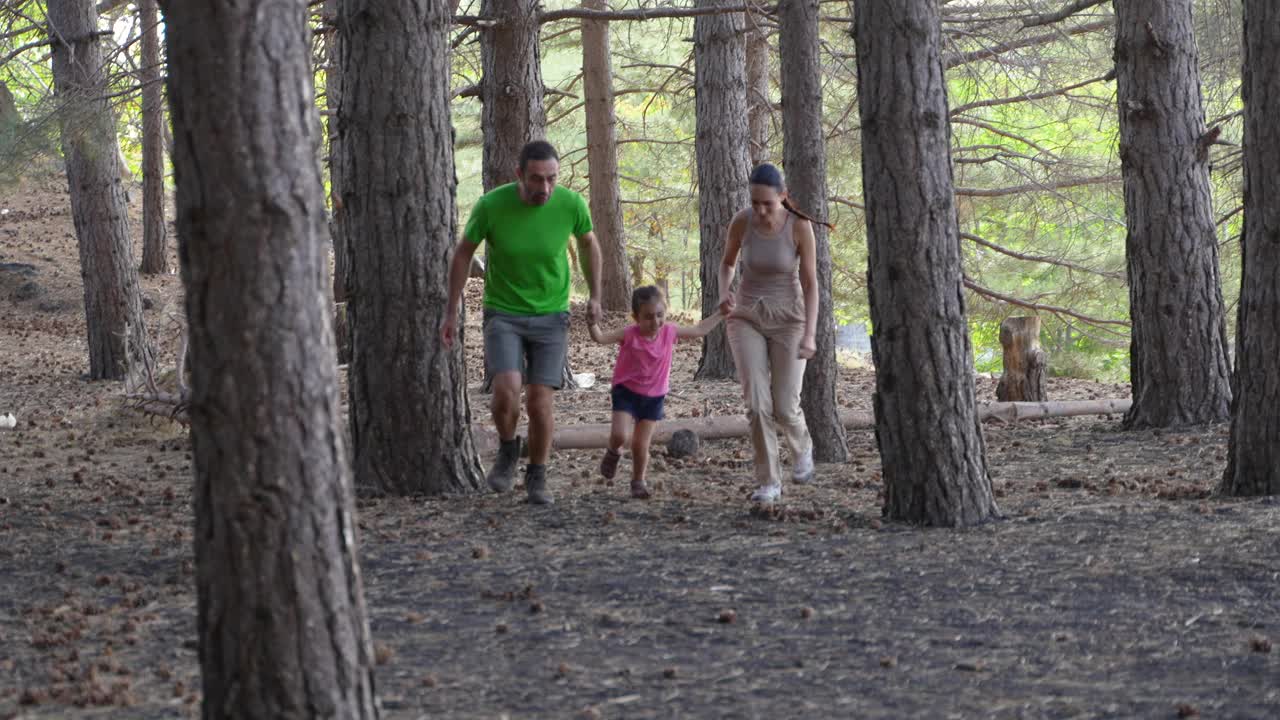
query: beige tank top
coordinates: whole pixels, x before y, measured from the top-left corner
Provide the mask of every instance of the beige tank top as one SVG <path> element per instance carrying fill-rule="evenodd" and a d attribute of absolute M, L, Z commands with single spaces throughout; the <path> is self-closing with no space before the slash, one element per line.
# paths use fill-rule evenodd
<path fill-rule="evenodd" d="M 748 219 L 741 247 L 742 268 L 741 283 L 738 293 L 740 303 L 750 305 L 763 300 L 766 305 L 791 308 L 801 296 L 801 288 L 798 270 L 799 256 L 794 237 L 794 224 L 796 216 L 789 211 L 783 225 L 776 234 L 766 234 Z"/>

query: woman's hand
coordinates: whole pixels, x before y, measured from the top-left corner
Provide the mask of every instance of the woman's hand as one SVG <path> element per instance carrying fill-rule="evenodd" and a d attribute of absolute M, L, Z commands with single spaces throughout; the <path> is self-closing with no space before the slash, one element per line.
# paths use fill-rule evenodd
<path fill-rule="evenodd" d="M 719 311 L 722 316 L 726 317 L 736 308 L 736 300 L 732 292 L 726 292 L 721 295 L 719 306 Z"/>
<path fill-rule="evenodd" d="M 816 353 L 816 341 L 814 335 L 805 335 L 800 342 L 797 353 L 798 358 L 807 360 L 812 358 Z"/>

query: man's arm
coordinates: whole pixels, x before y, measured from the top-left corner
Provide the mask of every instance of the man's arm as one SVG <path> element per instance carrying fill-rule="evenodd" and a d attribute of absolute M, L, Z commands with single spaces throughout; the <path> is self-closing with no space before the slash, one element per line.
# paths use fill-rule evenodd
<path fill-rule="evenodd" d="M 469 275 L 472 258 L 478 246 L 465 238 L 457 242 L 450 265 L 448 285 L 448 300 L 446 308 L 444 321 L 441 328 L 441 338 L 446 347 L 451 346 L 454 340 L 456 320 L 463 290 Z"/>
<path fill-rule="evenodd" d="M 598 240 L 592 230 L 582 235 L 577 237 L 578 254 L 580 268 L 588 284 L 590 296 L 590 307 L 589 320 L 596 321 L 599 317 L 600 280 L 602 272 L 602 259 Z"/>

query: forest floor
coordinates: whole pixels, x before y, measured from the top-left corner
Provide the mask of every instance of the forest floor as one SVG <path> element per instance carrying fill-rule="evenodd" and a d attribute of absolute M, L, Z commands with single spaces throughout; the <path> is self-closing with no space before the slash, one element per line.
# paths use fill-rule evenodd
<path fill-rule="evenodd" d="M 990 469 L 1004 519 L 965 531 L 927 530 L 881 522 L 879 459 L 871 429 L 849 432 L 850 463 L 820 466 L 814 484 L 789 487 L 775 512 L 752 510 L 749 448 L 743 440 L 706 442 L 698 458 L 653 460 L 654 500 L 628 499 L 626 459 L 616 485 L 598 480 L 596 451 L 557 451 L 551 467 L 552 507 L 528 507 L 520 494 L 359 501 L 361 561 L 377 654 L 377 684 L 386 717 L 1067 718 L 1280 718 L 1280 568 L 1280 499 L 1222 500 L 1210 494 L 1224 467 L 1225 425 L 1174 432 L 1122 432 L 1118 416 L 984 425 Z M 197 716 L 200 696 L 193 576 L 190 449 L 182 426 L 129 409 L 120 383 L 88 382 L 80 275 L 64 180 L 53 177 L 0 191 L 0 413 L 14 412 L 18 428 L 0 431 L 0 718 L 90 717 L 161 718 Z M 560 423 L 607 422 L 611 350 L 591 345 L 576 317 L 571 365 L 600 379 L 592 389 L 557 394 Z M 735 383 L 692 381 L 698 346 L 679 350 L 668 409 L 671 417 L 741 412 Z M 143 279 L 151 327 L 163 338 L 162 365 L 172 366 L 180 281 L 173 275 Z M 1125 397 L 1127 387 L 1053 378 L 1051 398 Z M 838 383 L 842 405 L 869 410 L 873 375 L 850 367 Z M 473 414 L 485 419 L 488 398 L 473 390 Z M 977 378 L 980 399 L 993 399 L 994 379 Z"/>

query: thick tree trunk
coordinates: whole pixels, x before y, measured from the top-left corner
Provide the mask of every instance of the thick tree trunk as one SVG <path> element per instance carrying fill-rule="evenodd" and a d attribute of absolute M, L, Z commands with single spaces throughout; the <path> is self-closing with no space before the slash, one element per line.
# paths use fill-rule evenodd
<path fill-rule="evenodd" d="M 115 123 L 108 100 L 94 4 L 89 0 L 51 0 L 46 7 L 52 44 L 53 72 L 56 91 L 63 106 L 60 114 L 63 150 L 79 250 L 84 291 L 89 358 L 89 376 L 93 379 L 121 379 L 141 372 L 151 363 L 152 349 L 143 321 L 142 302 L 130 238 L 125 193 L 122 183 Z"/>
<path fill-rule="evenodd" d="M 587 131 L 587 148 L 590 185 L 590 207 L 593 224 L 602 252 L 601 304 L 605 310 L 629 311 L 632 290 L 628 270 L 624 228 L 618 177 L 617 149 L 610 54 L 609 22 L 587 20 L 583 22 L 582 36 L 585 110 Z M 584 0 L 583 8 L 599 10 L 608 10 L 608 0 Z"/>
<path fill-rule="evenodd" d="M 399 495 L 456 493 L 478 490 L 482 471 L 471 436 L 462 342 L 445 349 L 437 337 L 447 303 L 449 260 L 457 236 L 456 191 L 450 108 L 448 29 L 452 25 L 447 3 L 418 0 L 342 0 L 339 29 L 343 37 L 343 100 L 339 111 L 342 149 L 342 234 L 365 240 L 351 246 L 351 291 L 346 307 L 353 338 L 349 385 L 355 478 L 358 488 Z"/>
<path fill-rule="evenodd" d="M 139 78 L 142 85 L 143 155 L 142 167 L 143 179 L 143 251 L 140 271 L 145 274 L 165 274 L 168 270 L 165 216 L 164 165 L 164 116 L 159 35 L 157 0 L 140 0 L 138 8 L 142 36 L 141 43 L 141 67 Z"/>
<path fill-rule="evenodd" d="M 377 717 L 371 647 L 355 543 L 354 499 L 341 426 L 331 313 L 328 306 L 327 235 L 321 178 L 315 150 L 320 138 L 314 103 L 306 0 L 274 3 L 269 14 L 253 4 L 201 3 L 171 0 L 166 7 L 170 100 L 174 125 L 178 231 L 191 344 L 191 427 L 195 474 L 197 620 L 205 718 Z"/>
<path fill-rule="evenodd" d="M 545 138 L 544 89 L 540 66 L 538 0 L 482 0 L 481 15 L 495 20 L 497 24 L 481 31 L 481 54 L 483 78 L 481 83 L 482 123 L 484 138 L 482 167 L 483 187 L 486 192 L 514 180 L 520 151 L 527 142 Z"/>
<path fill-rule="evenodd" d="M 1043 401 L 1047 399 L 1045 384 L 1046 357 L 1039 344 L 1041 322 L 1038 316 L 1007 317 L 1000 326 L 999 337 L 1003 352 L 1003 373 L 996 389 L 997 401 Z"/>
<path fill-rule="evenodd" d="M 1221 293 L 1208 172 L 1208 150 L 1192 22 L 1193 0 L 1115 0 L 1116 30 L 1115 59 L 1119 108 L 1120 145 L 1127 224 L 1126 250 L 1132 322 L 1131 379 L 1134 404 L 1124 423 L 1129 428 L 1177 426 L 1227 420 L 1231 398 L 1224 307 Z"/>
<path fill-rule="evenodd" d="M 819 55 L 818 0 L 783 0 L 779 7 L 780 33 L 780 55 L 787 70 L 781 77 L 784 141 L 784 163 L 789 193 L 793 200 L 817 219 L 825 221 L 827 217 L 826 149 L 822 118 L 822 71 Z M 839 421 L 836 391 L 839 369 L 835 351 L 835 329 L 832 293 L 832 261 L 827 228 L 815 222 L 819 307 L 815 355 L 807 364 L 802 389 L 801 402 L 814 447 L 814 459 L 820 462 L 844 462 L 849 458 L 844 429 Z"/>
<path fill-rule="evenodd" d="M 771 121 L 770 92 L 770 60 L 772 53 L 767 28 L 760 23 L 761 17 L 755 14 L 748 14 L 746 20 L 749 26 L 745 44 L 747 93 L 749 153 L 751 166 L 769 161 L 769 134 Z"/>
<path fill-rule="evenodd" d="M 936 0 L 861 0 L 855 6 L 859 100 L 862 125 L 863 175 L 869 250 L 869 293 L 873 329 L 872 348 L 876 370 L 875 415 L 886 489 L 885 515 L 892 519 L 938 526 L 967 526 L 997 516 L 975 404 L 972 355 L 965 314 L 956 210 L 954 202 L 945 76 L 939 54 L 940 22 Z"/>
<path fill-rule="evenodd" d="M 1280 195 L 1280 128 L 1275 121 L 1280 115 L 1280 6 L 1271 0 L 1245 0 L 1244 75 L 1244 226 L 1242 244 L 1243 264 L 1238 319 L 1233 411 L 1227 466 L 1219 491 L 1231 496 L 1280 495 L 1280 373 L 1276 373 L 1276 360 L 1280 355 L 1280 208 L 1275 201 Z"/>
<path fill-rule="evenodd" d="M 717 312 L 720 294 L 717 274 L 723 255 L 727 228 L 734 214 L 749 204 L 747 179 L 751 171 L 748 150 L 744 31 L 744 17 L 740 12 L 698 16 L 695 20 L 696 154 L 699 190 L 700 254 L 703 317 Z M 722 324 L 704 338 L 702 356 L 695 377 L 699 379 L 719 379 L 735 377 L 736 373 L 725 330 Z M 729 6 L 729 0 L 698 0 L 697 7 Z"/>
<path fill-rule="evenodd" d="M 342 172 L 341 120 L 337 114 L 342 102 L 343 73 L 341 68 L 343 36 L 338 25 L 339 11 L 339 0 L 325 0 L 324 11 L 325 22 L 332 24 L 325 36 L 325 54 L 327 68 L 325 74 L 325 94 L 326 108 L 329 112 L 326 137 L 327 141 L 331 216 L 329 227 L 334 257 L 334 271 L 332 285 L 333 298 L 336 304 L 346 303 L 348 299 L 348 278 L 350 274 L 350 250 L 342 226 L 343 204 L 339 193 L 344 183 Z M 350 337 L 338 334 L 339 362 L 350 361 Z"/>

